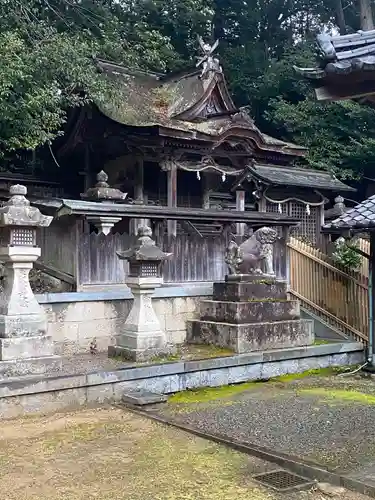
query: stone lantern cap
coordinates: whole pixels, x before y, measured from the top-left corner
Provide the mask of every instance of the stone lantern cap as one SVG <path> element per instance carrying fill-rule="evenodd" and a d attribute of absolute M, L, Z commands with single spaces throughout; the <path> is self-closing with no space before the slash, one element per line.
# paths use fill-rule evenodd
<path fill-rule="evenodd" d="M 163 252 L 156 244 L 154 240 L 151 238 L 152 234 L 151 228 L 146 226 L 140 226 L 137 230 L 137 239 L 134 245 L 127 250 L 117 252 L 118 258 L 126 260 L 130 262 L 137 262 L 146 261 L 161 262 L 169 258 L 173 254 Z"/>
<path fill-rule="evenodd" d="M 10 198 L 2 208 L 0 208 L 0 227 L 18 226 L 39 227 L 47 227 L 52 223 L 53 216 L 46 216 L 42 214 L 38 208 L 30 206 L 30 201 L 26 199 L 27 189 L 25 186 L 17 184 L 18 185 L 12 185 L 9 190 Z"/>
<path fill-rule="evenodd" d="M 110 187 L 108 183 L 108 175 L 102 170 L 96 175 L 97 182 L 95 186 L 91 188 L 89 188 L 86 192 L 81 194 L 81 198 L 87 200 L 100 202 L 101 201 L 121 201 L 126 198 L 127 194 L 118 189 Z"/>

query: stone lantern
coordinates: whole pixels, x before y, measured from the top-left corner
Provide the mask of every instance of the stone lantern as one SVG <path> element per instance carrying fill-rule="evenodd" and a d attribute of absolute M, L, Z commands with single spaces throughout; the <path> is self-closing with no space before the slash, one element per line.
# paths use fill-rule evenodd
<path fill-rule="evenodd" d="M 0 294 L 0 361 L 14 361 L 15 364 L 11 370 L 12 374 L 33 373 L 42 373 L 48 370 L 48 364 L 52 363 L 56 369 L 57 356 L 53 356 L 53 344 L 52 337 L 46 334 L 47 328 L 46 314 L 37 301 L 29 282 L 29 273 L 34 263 L 41 256 L 41 249 L 36 246 L 36 232 L 38 227 L 46 227 L 50 225 L 53 217 L 43 215 L 37 208 L 30 206 L 30 202 L 26 198 L 27 190 L 25 186 L 13 184 L 10 188 L 10 199 L 0 210 L 0 260 L 4 268 L 3 288 Z M 25 362 L 30 359 L 30 363 Z"/>
<path fill-rule="evenodd" d="M 116 338 L 116 346 L 109 346 L 109 356 L 121 356 L 127 359 L 141 361 L 149 359 L 158 355 L 170 354 L 173 349 L 167 343 L 166 335 L 162 330 L 152 304 L 152 296 L 156 288 L 161 286 L 163 282 L 162 271 L 163 262 L 173 254 L 163 252 L 151 238 L 152 232 L 150 228 L 146 226 L 138 227 L 136 243 L 129 249 L 125 251 L 117 252 L 118 257 L 128 263 L 129 270 L 126 282 L 133 294 L 134 300 L 132 308 L 126 320 Z"/>
<path fill-rule="evenodd" d="M 118 189 L 111 187 L 108 183 L 108 175 L 102 170 L 96 175 L 97 182 L 95 186 L 89 189 L 84 193 L 81 194 L 81 199 L 94 202 L 122 202 L 127 198 L 127 193 L 124 193 Z M 97 229 L 99 234 L 108 235 L 115 224 L 121 221 L 122 217 L 96 216 L 87 216 L 86 220 L 94 225 Z"/>

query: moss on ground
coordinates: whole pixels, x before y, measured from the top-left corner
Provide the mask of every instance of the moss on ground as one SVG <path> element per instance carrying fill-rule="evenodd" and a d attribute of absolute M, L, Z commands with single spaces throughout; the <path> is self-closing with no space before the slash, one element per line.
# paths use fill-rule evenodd
<path fill-rule="evenodd" d="M 207 359 L 219 357 L 233 356 L 235 354 L 233 350 L 226 348 L 216 346 L 212 345 L 185 345 L 177 349 L 176 353 L 172 355 L 162 356 L 157 356 L 148 361 L 147 364 L 160 364 L 168 362 L 174 362 L 182 360 Z"/>
<path fill-rule="evenodd" d="M 315 339 L 314 344 L 315 345 L 325 345 L 334 343 L 333 341 L 321 339 Z"/>
<path fill-rule="evenodd" d="M 277 377 L 270 379 L 270 382 L 288 383 L 293 381 L 303 379 L 308 377 L 312 377 L 321 376 L 321 377 L 332 376 L 349 371 L 353 368 L 351 367 L 329 367 L 325 368 L 314 369 L 308 370 L 301 373 L 288 374 Z"/>
<path fill-rule="evenodd" d="M 2 466 L 0 486 L 7 500 L 86 500 L 90 499 L 107 500 L 249 500 L 276 500 L 276 496 L 253 483 L 249 477 L 251 459 L 245 455 L 225 447 L 159 424 L 119 409 L 95 409 L 66 414 L 58 414 L 48 417 L 35 417 L 29 420 L 19 419 L 3 423 L 0 430 L 0 462 Z"/>
<path fill-rule="evenodd" d="M 233 385 L 222 386 L 214 388 L 207 388 L 188 390 L 174 394 L 169 398 L 168 402 L 175 403 L 199 403 L 212 401 L 224 398 L 228 398 L 235 395 L 254 388 L 259 387 L 260 383 L 258 382 L 247 382 L 244 383 Z"/>
<path fill-rule="evenodd" d="M 288 374 L 276 377 L 266 380 L 261 380 L 236 384 L 217 387 L 201 388 L 179 392 L 169 397 L 168 402 L 176 404 L 205 403 L 222 399 L 226 399 L 249 390 L 260 389 L 263 384 L 286 384 L 310 377 L 323 377 L 334 376 L 344 372 L 350 371 L 354 367 L 326 367 L 328 368 L 313 369 L 305 371 L 301 373 Z"/>
<path fill-rule="evenodd" d="M 324 400 L 330 400 L 339 402 L 344 403 L 358 403 L 368 405 L 375 405 L 375 396 L 351 389 L 346 390 L 344 389 L 318 388 L 308 388 L 304 389 L 300 389 L 298 392 L 299 394 L 304 395 L 319 396 Z"/>

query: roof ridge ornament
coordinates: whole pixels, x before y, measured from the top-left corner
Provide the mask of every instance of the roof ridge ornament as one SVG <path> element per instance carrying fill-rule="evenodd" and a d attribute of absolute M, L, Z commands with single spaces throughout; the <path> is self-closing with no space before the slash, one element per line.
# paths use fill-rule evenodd
<path fill-rule="evenodd" d="M 213 55 L 219 44 L 219 40 L 217 39 L 212 46 L 208 43 L 205 43 L 202 37 L 198 35 L 198 40 L 202 53 L 196 65 L 197 69 L 202 65 L 201 79 L 205 78 L 212 72 L 218 73 L 222 73 L 222 68 L 220 64 L 219 58 Z"/>

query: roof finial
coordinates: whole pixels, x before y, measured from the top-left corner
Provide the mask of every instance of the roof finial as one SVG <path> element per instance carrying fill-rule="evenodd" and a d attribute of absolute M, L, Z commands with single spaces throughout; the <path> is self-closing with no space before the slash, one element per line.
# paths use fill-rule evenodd
<path fill-rule="evenodd" d="M 199 59 L 196 65 L 197 68 L 202 66 L 201 78 L 205 78 L 209 72 L 222 72 L 222 70 L 219 59 L 213 55 L 214 52 L 217 48 L 219 44 L 219 40 L 216 40 L 213 45 L 204 42 L 201 36 L 198 36 L 198 40 L 201 50 L 203 54 Z"/>

